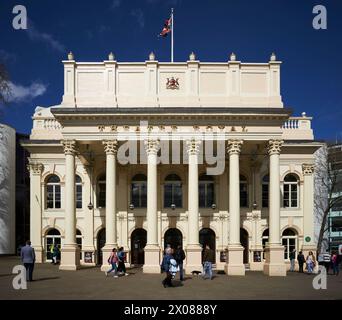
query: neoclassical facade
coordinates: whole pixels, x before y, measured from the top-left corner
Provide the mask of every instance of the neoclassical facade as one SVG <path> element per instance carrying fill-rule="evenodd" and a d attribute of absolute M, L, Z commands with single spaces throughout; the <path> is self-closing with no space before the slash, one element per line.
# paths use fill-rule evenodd
<path fill-rule="evenodd" d="M 185 271 L 201 270 L 202 248 L 207 243 L 216 253 L 216 268 L 225 270 L 228 275 L 244 275 L 246 270 L 262 270 L 268 275 L 285 276 L 290 252 L 294 249 L 306 251 L 315 249 L 313 233 L 313 190 L 314 152 L 322 145 L 314 140 L 310 118 L 304 113 L 299 117 L 291 117 L 292 110 L 284 106 L 280 92 L 280 63 L 273 53 L 268 63 L 241 63 L 233 53 L 226 63 L 199 62 L 193 53 L 186 62 L 168 63 L 158 62 L 152 52 L 147 61 L 138 63 L 117 62 L 111 53 L 106 61 L 96 63 L 76 62 L 71 52 L 64 63 L 64 94 L 60 105 L 45 108 L 37 107 L 33 116 L 33 127 L 30 139 L 21 143 L 30 153 L 29 166 L 31 181 L 31 241 L 36 250 L 38 262 L 49 261 L 51 244 L 61 245 L 61 269 L 76 270 L 81 265 L 102 265 L 102 269 L 107 268 L 107 258 L 113 247 L 124 246 L 128 265 L 141 265 L 145 273 L 158 273 L 164 247 L 181 245 L 186 250 Z"/>

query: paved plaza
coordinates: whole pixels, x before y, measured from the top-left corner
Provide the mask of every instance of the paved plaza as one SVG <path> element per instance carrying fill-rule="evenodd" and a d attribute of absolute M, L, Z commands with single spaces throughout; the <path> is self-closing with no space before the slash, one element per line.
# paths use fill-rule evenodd
<path fill-rule="evenodd" d="M 188 277 L 182 284 L 178 281 L 174 281 L 175 287 L 171 288 L 164 288 L 161 284 L 162 274 L 150 275 L 143 274 L 141 269 L 128 269 L 129 276 L 120 278 L 106 277 L 98 267 L 83 269 L 76 272 L 68 271 L 60 271 L 57 266 L 50 264 L 36 264 L 34 272 L 34 282 L 28 283 L 28 290 L 13 290 L 12 281 L 15 275 L 12 274 L 12 268 L 20 262 L 18 257 L 0 257 L 0 299 L 35 299 L 117 299 L 132 300 L 159 299 L 163 300 L 196 299 L 222 300 L 227 299 L 283 299 L 287 300 L 310 299 L 342 299 L 342 278 L 341 273 L 338 277 L 328 274 L 327 290 L 315 290 L 312 285 L 313 276 L 296 273 L 288 273 L 288 277 L 269 277 L 260 272 L 246 272 L 246 277 L 229 277 L 223 274 L 216 274 L 213 280 L 203 280 L 200 276 Z"/>

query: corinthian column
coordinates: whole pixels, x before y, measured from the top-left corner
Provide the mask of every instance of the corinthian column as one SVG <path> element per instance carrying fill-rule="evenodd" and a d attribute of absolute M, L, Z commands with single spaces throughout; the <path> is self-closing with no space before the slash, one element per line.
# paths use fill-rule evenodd
<path fill-rule="evenodd" d="M 239 157 L 243 142 L 242 140 L 233 139 L 228 141 L 227 153 L 229 154 L 229 233 L 228 256 L 228 260 L 225 267 L 227 275 L 245 275 L 245 268 L 243 262 L 243 253 L 244 249 L 240 243 L 240 202 Z"/>
<path fill-rule="evenodd" d="M 281 244 L 280 233 L 280 159 L 280 153 L 283 142 L 282 140 L 269 140 L 268 146 L 269 162 L 270 169 L 269 178 L 270 176 L 269 183 L 269 242 L 265 249 L 266 260 L 264 266 L 264 273 L 271 276 L 286 276 L 286 266 L 284 260 L 284 248 Z"/>
<path fill-rule="evenodd" d="M 118 143 L 117 140 L 111 140 L 107 141 L 103 141 L 104 148 L 106 155 L 106 215 L 105 219 L 106 233 L 106 243 L 102 250 L 103 260 L 101 268 L 102 271 L 107 271 L 110 267 L 107 262 L 107 258 L 114 247 L 117 247 L 117 236 L 116 213 L 116 161 L 117 147 Z"/>
<path fill-rule="evenodd" d="M 144 249 L 145 259 L 145 263 L 143 267 L 143 273 L 160 273 L 160 248 L 158 244 L 158 230 L 157 201 L 158 197 L 157 186 L 157 154 L 160 147 L 160 142 L 156 139 L 149 139 L 144 141 L 145 147 L 147 154 L 147 159 L 148 167 L 147 171 L 148 175 L 147 180 L 147 243 Z"/>
<path fill-rule="evenodd" d="M 65 239 L 64 244 L 62 248 L 61 255 L 61 263 L 59 268 L 63 270 L 74 270 L 78 269 L 80 262 L 79 248 L 76 243 L 76 217 L 75 194 L 75 164 L 76 144 L 76 140 L 65 140 L 61 142 L 63 144 L 66 162 L 65 189 Z"/>
<path fill-rule="evenodd" d="M 314 164 L 303 164 L 302 168 L 304 179 L 303 209 L 304 218 L 303 225 L 304 235 L 303 252 L 306 257 L 309 251 L 316 251 L 316 245 L 314 241 L 314 222 L 313 218 L 314 212 L 314 191 L 313 180 Z"/>
<path fill-rule="evenodd" d="M 39 163 L 31 163 L 28 165 L 28 169 L 30 172 L 30 213 L 30 239 L 33 247 L 34 247 L 36 255 L 36 262 L 39 263 L 43 262 L 43 257 L 42 234 L 42 212 L 43 206 L 42 202 L 41 181 L 41 176 L 43 169 L 43 165 Z"/>
<path fill-rule="evenodd" d="M 198 183 L 198 161 L 199 149 L 202 142 L 198 140 L 193 139 L 186 141 L 187 150 L 189 159 L 188 164 L 189 168 L 188 175 L 188 238 L 186 252 L 187 250 L 187 257 L 185 269 L 186 273 L 190 273 L 195 270 L 201 270 L 202 261 L 201 260 L 201 248 L 199 244 L 199 206 Z"/>

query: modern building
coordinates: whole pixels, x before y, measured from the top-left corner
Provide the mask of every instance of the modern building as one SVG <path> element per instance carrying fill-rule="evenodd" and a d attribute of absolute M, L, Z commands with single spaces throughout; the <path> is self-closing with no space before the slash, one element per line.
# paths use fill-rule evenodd
<path fill-rule="evenodd" d="M 234 53 L 223 63 L 199 62 L 192 52 L 188 61 L 171 63 L 158 62 L 152 52 L 146 62 L 117 62 L 112 53 L 104 62 L 76 62 L 71 52 L 64 63 L 64 94 L 59 105 L 45 108 L 37 107 L 33 116 L 33 126 L 30 139 L 22 144 L 30 153 L 31 219 L 31 240 L 37 254 L 37 262 L 49 261 L 49 249 L 52 243 L 62 244 L 61 269 L 76 270 L 81 265 L 101 264 L 104 270 L 107 266 L 107 257 L 114 246 L 123 246 L 127 254 L 127 264 L 142 265 L 145 273 L 159 273 L 163 250 L 166 245 L 182 245 L 186 252 L 185 271 L 201 270 L 201 253 L 203 244 L 209 244 L 216 253 L 216 268 L 224 270 L 230 275 L 244 275 L 247 267 L 251 270 L 263 270 L 267 275 L 285 276 L 290 251 L 294 249 L 307 251 L 315 248 L 313 233 L 313 189 L 314 153 L 322 144 L 315 142 L 310 118 L 304 113 L 298 117 L 292 117 L 292 110 L 284 106 L 281 94 L 280 62 L 273 53 L 268 63 L 241 63 Z"/>
<path fill-rule="evenodd" d="M 336 200 L 333 205 L 330 211 L 328 219 L 329 219 L 329 229 L 328 233 L 329 237 L 329 252 L 338 251 L 339 245 L 342 245 L 342 144 L 336 144 L 334 145 L 330 145 L 328 149 L 328 158 L 331 170 L 330 174 L 332 178 L 333 182 L 333 191 L 332 198 Z"/>
<path fill-rule="evenodd" d="M 4 124 L 0 124 L 0 255 L 10 255 L 15 253 L 15 200 L 16 192 L 15 181 L 16 173 L 15 169 L 16 151 L 16 134 L 14 129 L 9 126 Z"/>

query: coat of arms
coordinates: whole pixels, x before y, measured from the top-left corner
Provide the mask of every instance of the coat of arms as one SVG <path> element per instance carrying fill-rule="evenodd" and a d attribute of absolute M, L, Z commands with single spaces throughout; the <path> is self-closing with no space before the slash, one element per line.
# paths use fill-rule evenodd
<path fill-rule="evenodd" d="M 170 77 L 172 78 L 167 78 L 166 88 L 169 89 L 173 89 L 171 90 L 178 89 L 179 89 L 179 81 L 178 83 L 179 78 L 174 79 L 174 77 Z"/>

